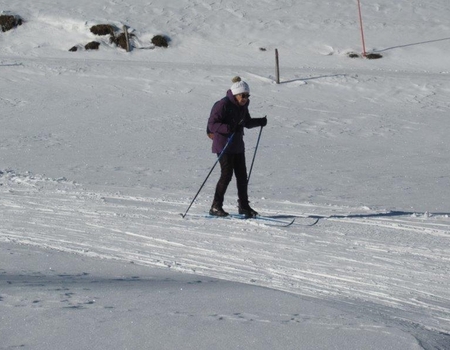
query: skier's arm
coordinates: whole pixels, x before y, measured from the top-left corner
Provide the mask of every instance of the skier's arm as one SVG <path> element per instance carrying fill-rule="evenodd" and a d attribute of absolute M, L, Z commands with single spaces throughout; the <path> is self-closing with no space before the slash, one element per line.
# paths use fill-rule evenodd
<path fill-rule="evenodd" d="M 250 129 L 251 128 L 257 127 L 259 126 L 263 127 L 267 125 L 267 119 L 266 115 L 264 118 L 251 118 L 249 113 L 248 112 L 246 118 L 245 123 L 245 127 Z"/>
<path fill-rule="evenodd" d="M 208 128 L 213 134 L 217 133 L 221 134 L 226 135 L 230 133 L 230 126 L 225 119 L 225 106 L 219 101 L 213 106 L 208 122 Z"/>

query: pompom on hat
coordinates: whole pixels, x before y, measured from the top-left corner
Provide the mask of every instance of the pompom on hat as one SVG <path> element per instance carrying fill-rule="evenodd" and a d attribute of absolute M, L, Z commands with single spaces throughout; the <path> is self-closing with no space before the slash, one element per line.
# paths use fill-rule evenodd
<path fill-rule="evenodd" d="M 237 76 L 232 79 L 233 84 L 230 89 L 233 95 L 236 95 L 244 93 L 250 93 L 250 89 L 248 84 L 244 81 L 243 82 L 239 76 Z"/>

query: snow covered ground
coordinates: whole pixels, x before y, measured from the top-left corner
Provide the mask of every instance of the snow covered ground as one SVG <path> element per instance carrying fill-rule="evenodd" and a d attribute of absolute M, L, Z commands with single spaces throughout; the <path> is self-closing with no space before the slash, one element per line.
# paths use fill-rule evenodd
<path fill-rule="evenodd" d="M 25 24 L 0 36 L 0 349 L 400 349 L 450 349 L 449 239 L 450 235 L 450 156 L 448 149 L 450 89 L 448 53 L 450 49 L 449 1 L 362 1 L 367 50 L 384 55 L 379 61 L 347 57 L 348 52 L 361 52 L 356 1 L 204 1 L 200 0 L 79 2 L 25 0 L 13 3 L 0 0 L 0 11 L 21 15 Z M 218 174 L 217 168 L 185 219 L 181 218 L 215 160 L 204 128 L 213 103 L 224 95 L 234 75 L 239 75 L 251 85 L 250 113 L 255 117 L 268 116 L 249 185 L 252 204 L 260 213 L 278 220 L 297 220 L 287 229 L 268 221 L 202 218 L 209 208 Z M 136 36 L 131 54 L 88 32 L 91 24 L 129 25 Z M 171 37 L 169 49 L 152 48 L 151 38 L 158 33 Z M 259 130 L 246 131 L 247 159 L 251 160 Z M 75 45 L 84 45 L 93 40 L 101 41 L 100 51 L 67 51 Z M 274 48 L 280 50 L 281 84 L 274 84 Z M 227 193 L 225 209 L 235 213 L 236 196 L 233 184 Z"/>

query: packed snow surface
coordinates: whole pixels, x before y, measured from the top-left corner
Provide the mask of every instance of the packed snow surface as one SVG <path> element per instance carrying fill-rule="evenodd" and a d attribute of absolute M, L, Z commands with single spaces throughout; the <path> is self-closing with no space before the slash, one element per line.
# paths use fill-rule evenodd
<path fill-rule="evenodd" d="M 0 36 L 0 349 L 450 349 L 450 160 L 449 145 L 450 69 L 450 4 L 447 0 L 423 1 L 361 1 L 366 51 L 383 55 L 380 60 L 363 59 L 357 1 L 265 1 L 140 0 L 132 1 L 0 1 L 0 12 L 21 16 L 24 24 Z M 223 97 L 237 74 L 251 86 L 250 115 L 269 118 L 266 128 L 247 130 L 245 137 L 248 168 L 261 135 L 249 186 L 251 204 L 264 219 L 206 218 L 219 172 L 216 168 L 185 218 L 181 218 L 216 160 L 204 130 L 213 103 Z M 93 24 L 126 25 L 132 36 L 133 51 L 127 52 L 88 30 Z M 225 210 L 236 214 L 236 191 L 233 181 L 226 195 Z M 150 40 L 159 33 L 170 38 L 168 49 L 155 47 Z M 275 84 L 275 48 L 279 51 L 281 84 Z M 101 42 L 98 52 L 83 49 L 89 41 Z M 294 219 L 289 228 L 281 225 Z M 348 58 L 353 51 L 361 57 Z"/>

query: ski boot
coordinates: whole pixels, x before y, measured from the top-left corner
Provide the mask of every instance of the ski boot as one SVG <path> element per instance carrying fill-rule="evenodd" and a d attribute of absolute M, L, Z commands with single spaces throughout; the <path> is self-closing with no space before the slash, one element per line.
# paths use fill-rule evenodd
<path fill-rule="evenodd" d="M 225 212 L 220 204 L 217 203 L 213 203 L 209 212 L 210 215 L 215 216 L 221 217 L 225 217 L 229 215 L 229 213 Z"/>
<path fill-rule="evenodd" d="M 244 203 L 239 200 L 238 201 L 238 210 L 239 214 L 243 215 L 247 218 L 253 218 L 259 215 L 255 210 L 251 208 L 248 202 Z"/>

